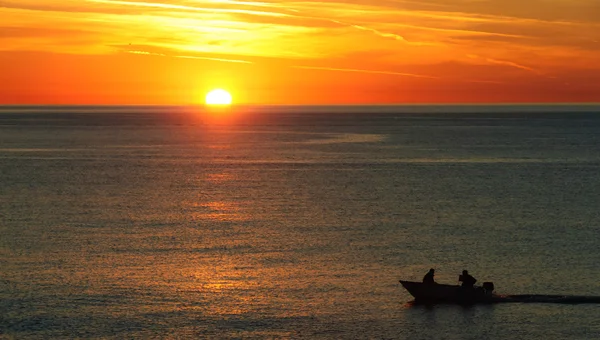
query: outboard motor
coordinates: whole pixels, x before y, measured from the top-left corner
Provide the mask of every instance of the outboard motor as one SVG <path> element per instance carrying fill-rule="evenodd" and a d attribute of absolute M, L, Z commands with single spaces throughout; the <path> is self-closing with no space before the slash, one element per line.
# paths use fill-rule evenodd
<path fill-rule="evenodd" d="M 484 291 L 485 295 L 492 295 L 492 294 L 494 290 L 494 286 L 493 282 L 484 282 L 482 287 Z"/>

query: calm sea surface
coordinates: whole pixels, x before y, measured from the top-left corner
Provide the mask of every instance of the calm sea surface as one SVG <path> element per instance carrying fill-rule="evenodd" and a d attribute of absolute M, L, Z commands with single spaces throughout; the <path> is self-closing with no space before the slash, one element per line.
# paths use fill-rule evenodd
<path fill-rule="evenodd" d="M 455 284 L 461 270 L 467 269 L 480 281 L 494 281 L 498 293 L 600 295 L 600 107 L 469 107 L 409 107 L 333 108 L 314 107 L 242 108 L 229 112 L 205 112 L 201 109 L 158 107 L 0 107 L 0 339 L 85 338 L 282 338 L 341 339 L 600 339 L 600 305 L 521 304 L 463 307 L 449 305 L 413 306 L 410 295 L 397 283 L 399 279 L 420 280 L 430 267 L 436 268 L 436 281 Z"/>

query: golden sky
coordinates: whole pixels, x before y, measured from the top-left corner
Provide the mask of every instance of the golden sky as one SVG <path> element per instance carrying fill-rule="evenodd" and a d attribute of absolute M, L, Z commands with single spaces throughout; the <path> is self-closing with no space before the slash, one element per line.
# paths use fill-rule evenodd
<path fill-rule="evenodd" d="M 200 103 L 207 90 L 218 87 L 229 89 L 237 103 L 274 104 L 312 104 L 490 102 L 600 102 L 600 0 L 371 0 L 336 1 L 136 0 L 0 0 L 0 104 L 181 104 Z"/>

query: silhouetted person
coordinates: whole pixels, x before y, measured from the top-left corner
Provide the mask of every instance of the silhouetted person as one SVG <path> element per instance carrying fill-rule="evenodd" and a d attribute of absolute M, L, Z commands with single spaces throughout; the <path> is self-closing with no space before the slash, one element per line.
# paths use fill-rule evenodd
<path fill-rule="evenodd" d="M 423 283 L 430 284 L 434 284 L 434 268 L 430 269 L 428 273 L 423 277 Z"/>
<path fill-rule="evenodd" d="M 459 281 L 463 282 L 462 283 L 461 287 L 468 288 L 473 288 L 474 285 L 477 281 L 474 277 L 469 274 L 467 270 L 463 270 L 462 275 L 459 276 Z"/>

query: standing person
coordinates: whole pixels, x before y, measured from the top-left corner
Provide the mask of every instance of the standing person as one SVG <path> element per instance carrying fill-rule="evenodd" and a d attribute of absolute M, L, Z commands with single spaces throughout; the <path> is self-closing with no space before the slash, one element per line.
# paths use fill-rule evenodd
<path fill-rule="evenodd" d="M 467 270 L 463 270 L 462 275 L 459 276 L 459 281 L 463 282 L 462 283 L 461 287 L 466 288 L 473 288 L 474 285 L 477 281 L 474 277 L 469 274 Z"/>
<path fill-rule="evenodd" d="M 433 284 L 435 283 L 434 278 L 434 270 L 432 267 L 427 274 L 423 277 L 423 283 L 429 284 Z"/>

